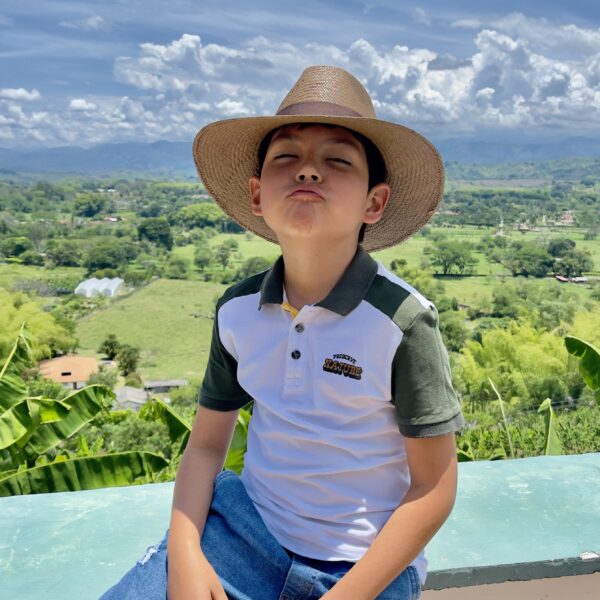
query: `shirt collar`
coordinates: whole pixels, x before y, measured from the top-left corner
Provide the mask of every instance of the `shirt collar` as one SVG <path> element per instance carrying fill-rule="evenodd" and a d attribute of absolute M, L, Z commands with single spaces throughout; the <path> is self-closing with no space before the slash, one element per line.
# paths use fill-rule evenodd
<path fill-rule="evenodd" d="M 357 250 L 352 260 L 343 274 L 329 294 L 322 300 L 315 305 L 332 311 L 344 316 L 351 312 L 364 298 L 377 272 L 377 262 L 359 245 Z M 268 272 L 263 280 L 259 304 L 259 309 L 266 303 L 282 304 L 283 300 L 283 284 L 284 262 L 281 255 Z"/>

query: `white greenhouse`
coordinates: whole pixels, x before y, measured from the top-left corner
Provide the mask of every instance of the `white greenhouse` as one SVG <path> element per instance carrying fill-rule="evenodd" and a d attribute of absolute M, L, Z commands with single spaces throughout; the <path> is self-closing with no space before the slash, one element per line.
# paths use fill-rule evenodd
<path fill-rule="evenodd" d="M 74 293 L 87 297 L 91 297 L 99 295 L 103 295 L 109 297 L 114 297 L 125 291 L 124 279 L 118 278 L 105 278 L 99 279 L 95 278 L 91 278 L 80 283 L 76 288 Z"/>

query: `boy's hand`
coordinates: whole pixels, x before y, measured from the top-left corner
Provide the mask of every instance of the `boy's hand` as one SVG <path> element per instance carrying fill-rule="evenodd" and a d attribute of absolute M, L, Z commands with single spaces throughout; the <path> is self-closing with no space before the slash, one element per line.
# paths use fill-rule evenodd
<path fill-rule="evenodd" d="M 172 561 L 168 563 L 167 596 L 167 600 L 228 600 L 227 596 L 215 570 L 200 552 L 196 553 L 192 552 L 186 558 L 184 563 L 178 561 L 174 566 Z"/>

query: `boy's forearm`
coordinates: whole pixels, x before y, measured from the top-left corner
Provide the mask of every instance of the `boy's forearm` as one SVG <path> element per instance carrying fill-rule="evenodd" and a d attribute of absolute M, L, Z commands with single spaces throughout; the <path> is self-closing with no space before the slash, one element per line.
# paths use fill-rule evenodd
<path fill-rule="evenodd" d="M 446 520 L 452 509 L 455 497 L 455 488 L 451 486 L 437 486 L 425 489 L 411 486 L 400 506 L 396 509 L 379 533 L 371 546 L 363 556 L 336 584 L 321 600 L 334 600 L 352 598 L 356 600 L 373 600 L 405 569 L 425 546 Z"/>
<path fill-rule="evenodd" d="M 186 552 L 190 549 L 200 549 L 200 542 L 212 500 L 215 476 L 222 470 L 225 457 L 213 451 L 187 446 L 176 476 L 168 538 L 168 553 L 171 558 L 181 552 Z"/>

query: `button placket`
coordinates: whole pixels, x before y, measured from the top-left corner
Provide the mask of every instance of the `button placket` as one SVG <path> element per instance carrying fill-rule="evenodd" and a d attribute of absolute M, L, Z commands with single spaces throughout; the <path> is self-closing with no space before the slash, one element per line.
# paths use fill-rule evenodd
<path fill-rule="evenodd" d="M 306 345 L 307 341 L 305 335 L 306 328 L 304 321 L 310 317 L 310 311 L 303 307 L 295 317 L 290 327 L 288 339 L 288 349 L 286 363 L 286 385 L 300 385 L 304 377 L 306 364 Z"/>

